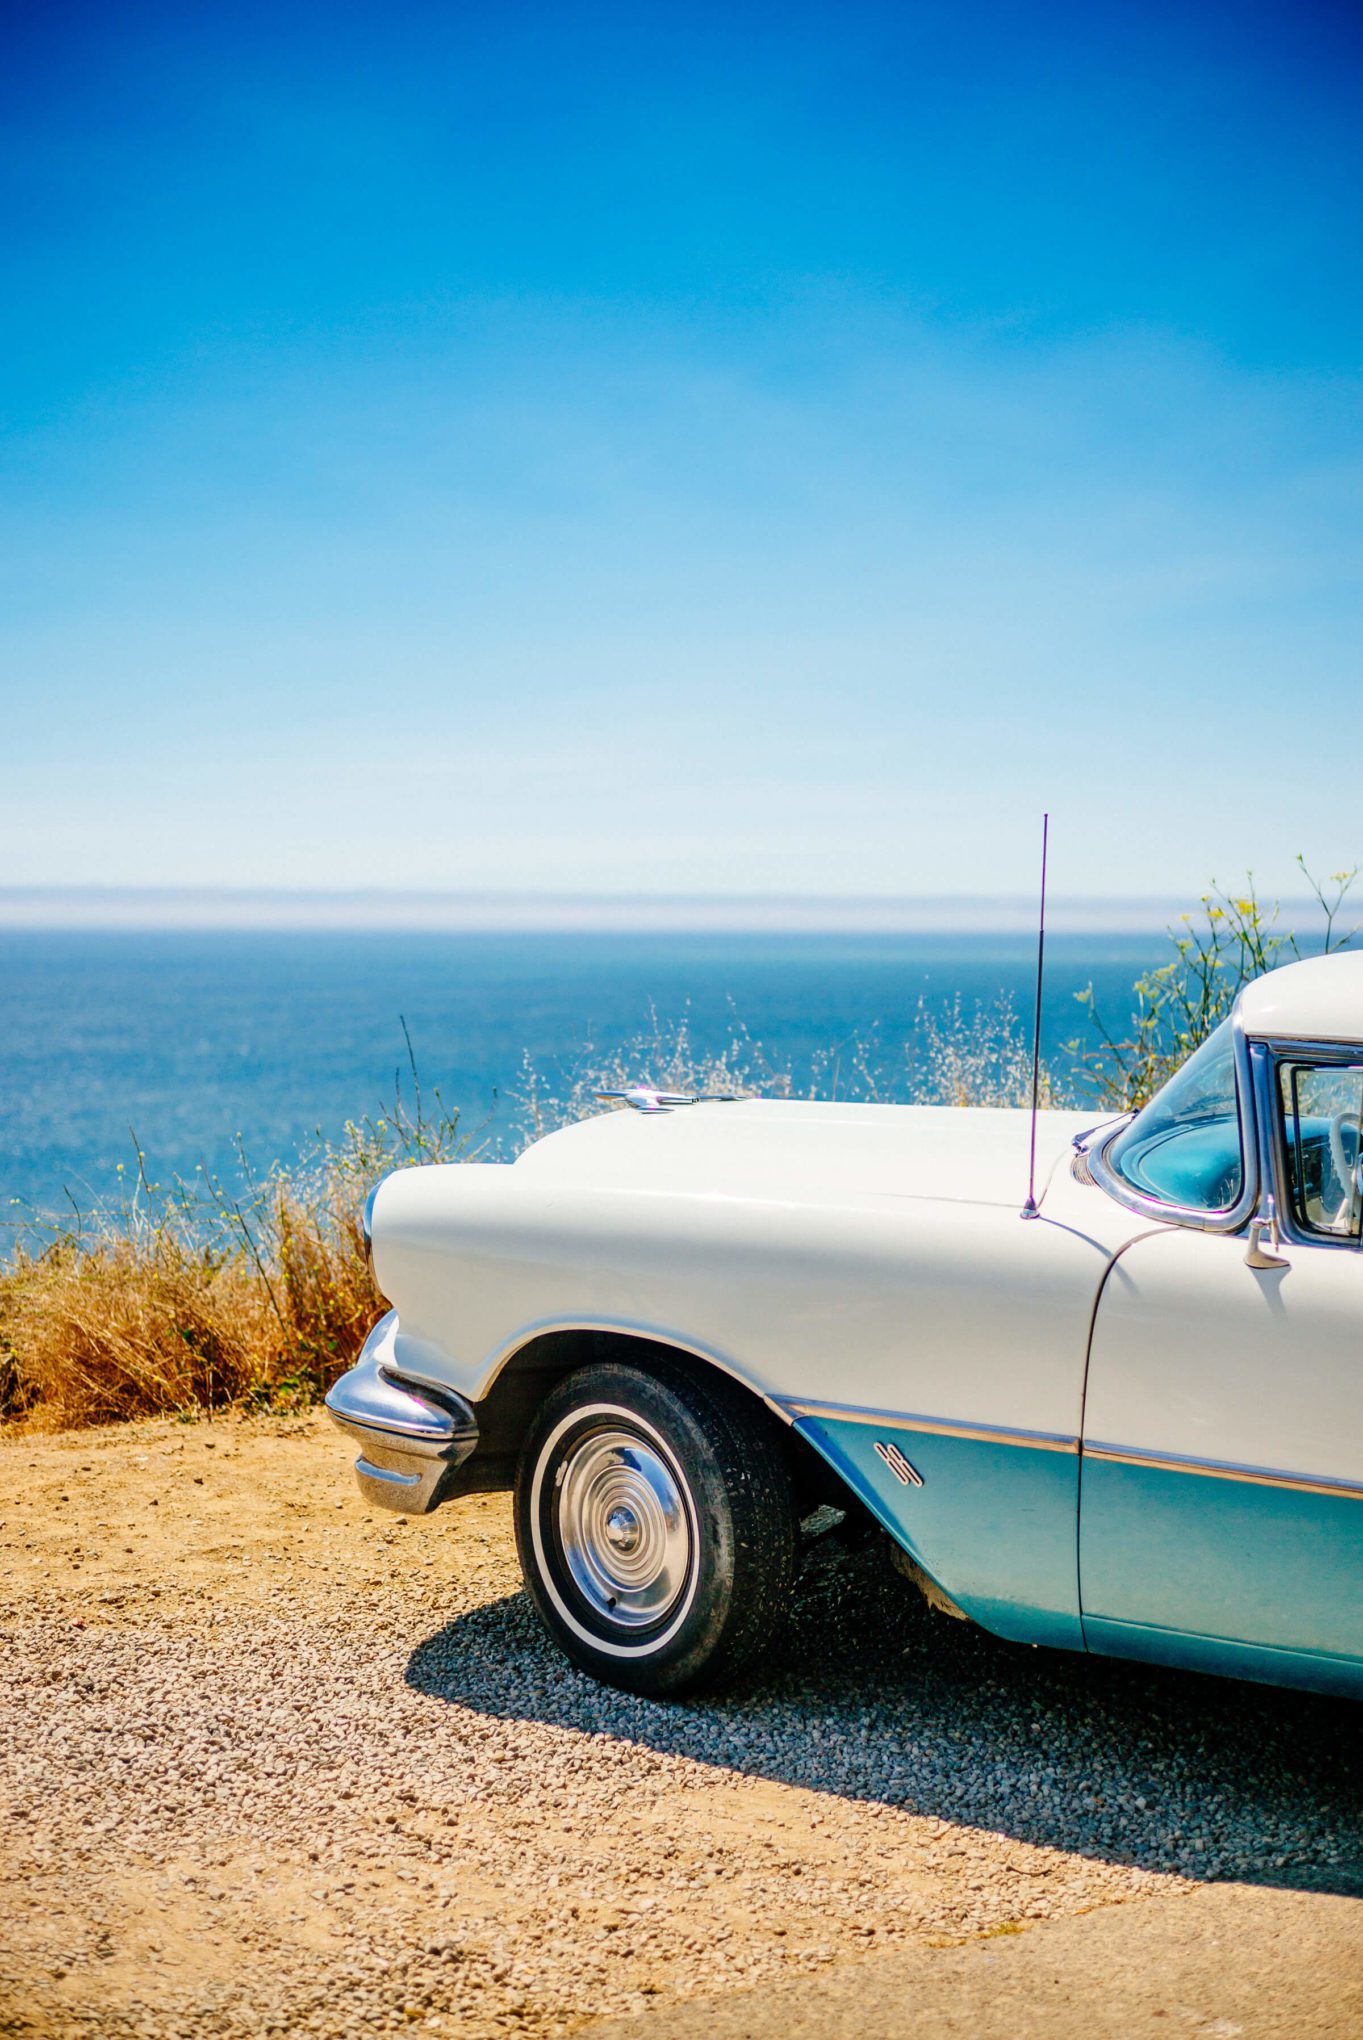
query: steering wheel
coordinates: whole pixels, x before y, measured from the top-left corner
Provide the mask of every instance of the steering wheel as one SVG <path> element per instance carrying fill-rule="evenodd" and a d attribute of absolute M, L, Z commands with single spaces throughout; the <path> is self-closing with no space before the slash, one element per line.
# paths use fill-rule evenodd
<path fill-rule="evenodd" d="M 1328 1134 L 1331 1158 L 1338 1182 L 1344 1187 L 1344 1200 L 1335 1215 L 1335 1226 L 1351 1217 L 1355 1209 L 1357 1196 L 1363 1185 L 1363 1174 L 1358 1167 L 1363 1155 L 1363 1144 L 1359 1138 L 1359 1122 L 1353 1115 L 1341 1110 L 1330 1117 Z M 1355 1132 L 1355 1156 L 1351 1163 L 1345 1147 L 1344 1130 L 1348 1124 Z"/>

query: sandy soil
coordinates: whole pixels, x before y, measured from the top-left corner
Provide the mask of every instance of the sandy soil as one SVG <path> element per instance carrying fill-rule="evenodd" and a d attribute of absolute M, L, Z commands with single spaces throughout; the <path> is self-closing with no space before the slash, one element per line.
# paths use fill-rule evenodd
<path fill-rule="evenodd" d="M 607 1693 L 562 1665 L 519 1595 L 506 1499 L 474 1498 L 413 1525 L 366 1508 L 354 1488 L 345 1441 L 312 1418 L 140 1426 L 0 1444 L 0 1571 L 6 1692 L 0 1801 L 0 2032 L 18 2034 L 559 2033 L 679 2000 L 806 1974 L 881 1950 L 961 1942 L 1231 1876 L 1345 1892 L 1363 1888 L 1363 1795 L 1355 1709 L 1334 1703 L 1011 1648 L 929 1614 L 875 1553 L 816 1552 L 788 1638 L 758 1684 L 719 1703 L 666 1706 Z"/>

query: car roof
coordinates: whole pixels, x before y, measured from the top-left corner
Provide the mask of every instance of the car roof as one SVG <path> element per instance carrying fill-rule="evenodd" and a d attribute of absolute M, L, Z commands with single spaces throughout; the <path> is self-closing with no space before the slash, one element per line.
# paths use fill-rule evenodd
<path fill-rule="evenodd" d="M 1363 1042 L 1363 949 L 1310 958 L 1271 971 L 1245 986 L 1239 997 L 1238 1008 L 1245 1034 L 1258 1038 L 1282 1038 L 1352 1043 Z"/>

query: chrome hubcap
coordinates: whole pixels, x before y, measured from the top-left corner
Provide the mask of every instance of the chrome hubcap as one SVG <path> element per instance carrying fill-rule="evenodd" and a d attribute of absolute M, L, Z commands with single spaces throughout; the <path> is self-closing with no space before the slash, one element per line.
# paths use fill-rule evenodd
<path fill-rule="evenodd" d="M 608 1541 L 615 1551 L 626 1555 L 637 1548 L 641 1533 L 637 1517 L 631 1509 L 622 1506 L 612 1510 L 607 1519 L 605 1527 Z"/>
<path fill-rule="evenodd" d="M 569 1451 L 556 1476 L 557 1537 L 569 1572 L 584 1601 L 600 1618 L 627 1628 L 641 1628 L 664 1619 L 687 1585 L 692 1555 L 689 1517 L 678 1479 L 662 1455 L 646 1441 L 622 1429 L 592 1432 Z"/>

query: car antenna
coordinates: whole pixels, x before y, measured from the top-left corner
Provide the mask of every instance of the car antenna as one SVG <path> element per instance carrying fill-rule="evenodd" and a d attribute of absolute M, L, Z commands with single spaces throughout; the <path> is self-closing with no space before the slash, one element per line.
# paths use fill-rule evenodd
<path fill-rule="evenodd" d="M 1040 1214 L 1035 1193 L 1037 1119 L 1039 1107 L 1040 1054 L 1044 960 L 1046 883 L 1049 812 L 1043 814 L 1040 905 L 1032 1069 L 1029 1180 L 1027 1198 L 1020 1215 L 1023 1219 L 1037 1219 Z"/>

